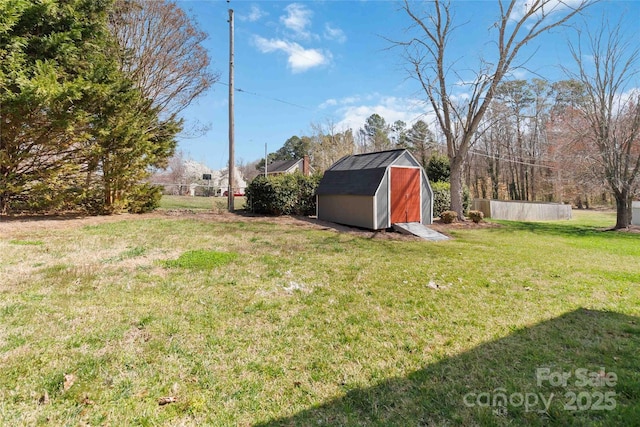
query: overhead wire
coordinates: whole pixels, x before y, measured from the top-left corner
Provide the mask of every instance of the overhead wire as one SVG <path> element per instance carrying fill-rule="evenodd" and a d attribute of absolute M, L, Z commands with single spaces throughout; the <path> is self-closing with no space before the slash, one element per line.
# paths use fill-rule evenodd
<path fill-rule="evenodd" d="M 503 162 L 520 164 L 528 166 L 537 167 L 541 167 L 549 169 L 557 169 L 557 167 L 539 163 L 532 163 L 521 161 L 514 159 L 510 159 L 493 155 L 486 153 L 481 152 L 476 150 L 470 149 L 469 153 L 477 155 L 483 157 L 491 158 L 495 160 L 503 161 Z"/>
<path fill-rule="evenodd" d="M 274 101 L 309 111 L 314 111 L 314 109 L 284 100 L 263 95 L 253 92 L 249 91 L 239 88 L 234 88 L 235 92 L 244 93 L 255 96 Z M 229 84 L 221 82 L 215 82 L 218 84 L 229 87 Z"/>

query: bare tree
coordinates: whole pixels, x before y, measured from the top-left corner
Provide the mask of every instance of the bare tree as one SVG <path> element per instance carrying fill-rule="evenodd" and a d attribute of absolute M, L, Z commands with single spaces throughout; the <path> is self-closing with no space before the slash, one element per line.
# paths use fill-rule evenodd
<path fill-rule="evenodd" d="M 236 163 L 237 163 L 236 167 L 241 174 L 244 178 L 247 183 L 251 182 L 255 177 L 261 174 L 260 170 L 258 168 L 258 164 L 261 160 L 255 160 L 247 163 L 243 159 L 239 159 Z"/>
<path fill-rule="evenodd" d="M 495 35 L 495 58 L 481 59 L 475 72 L 475 78 L 464 84 L 469 90 L 468 97 L 460 101 L 453 94 L 453 90 L 460 87 L 460 82 L 465 80 L 455 71 L 456 63 L 450 61 L 448 55 L 452 43 L 456 41 L 455 31 L 461 28 L 455 21 L 450 1 L 432 0 L 430 10 L 423 12 L 416 11 L 416 3 L 405 0 L 402 8 L 412 20 L 411 30 L 416 30 L 418 34 L 409 41 L 393 42 L 404 49 L 404 54 L 409 66 L 410 75 L 418 80 L 434 111 L 440 129 L 446 141 L 447 151 L 451 166 L 451 208 L 463 218 L 463 179 L 464 165 L 469 151 L 476 138 L 476 133 L 501 81 L 515 69 L 523 65 L 516 62 L 523 47 L 552 28 L 563 25 L 593 2 L 582 0 L 569 2 L 561 0 L 498 1 L 498 18 L 492 29 Z M 457 39 L 465 39 L 463 34 Z"/>
<path fill-rule="evenodd" d="M 581 83 L 575 80 L 556 81 L 552 86 L 552 104 L 548 120 L 546 124 L 546 132 L 549 142 L 544 153 L 550 167 L 547 173 L 547 185 L 556 201 L 569 202 L 575 203 L 578 208 L 587 207 L 593 202 L 606 201 L 602 198 L 603 192 L 607 192 L 607 187 L 603 185 L 603 175 L 593 166 L 599 154 L 595 146 L 579 135 L 589 126 L 579 108 L 583 104 L 586 98 L 584 87 Z"/>
<path fill-rule="evenodd" d="M 509 121 L 509 114 L 506 106 L 498 102 L 493 102 L 488 110 L 482 124 L 481 122 L 477 147 L 480 151 L 472 153 L 472 157 L 482 157 L 481 162 L 476 159 L 475 166 L 483 168 L 482 172 L 476 170 L 475 177 L 482 177 L 486 176 L 489 182 L 491 198 L 496 199 L 500 197 L 501 180 L 505 174 L 503 171 L 503 158 L 508 150 L 505 148 L 513 138 L 513 133 L 511 124 Z M 481 197 L 486 198 L 488 190 L 483 190 Z M 508 183 L 504 184 L 508 187 Z"/>
<path fill-rule="evenodd" d="M 157 108 L 164 119 L 173 119 L 197 97 L 219 79 L 219 75 L 211 73 L 209 69 L 210 60 L 206 50 L 201 44 L 208 36 L 196 27 L 188 15 L 173 1 L 117 0 L 115 10 L 110 19 L 110 25 L 120 47 L 120 61 L 122 70 L 137 84 L 145 98 L 152 100 L 152 107 Z"/>
<path fill-rule="evenodd" d="M 571 53 L 577 66 L 578 72 L 564 71 L 570 76 L 580 82 L 584 87 L 586 94 L 585 100 L 578 107 L 587 124 L 580 135 L 594 145 L 599 151 L 599 166 L 616 200 L 617 215 L 615 229 L 626 228 L 631 222 L 632 198 L 638 186 L 637 179 L 640 172 L 640 94 L 638 85 L 640 50 L 635 39 L 623 37 L 620 24 L 613 27 L 604 21 L 600 28 L 586 34 L 587 50 L 583 51 L 581 42 L 571 46 Z M 590 58 L 587 64 L 586 55 Z"/>
<path fill-rule="evenodd" d="M 337 161 L 347 155 L 353 155 L 356 147 L 353 133 L 351 129 L 346 129 L 338 130 L 336 125 L 332 120 L 327 120 L 325 124 L 319 123 L 312 123 L 311 127 L 313 131 L 311 150 L 311 161 L 314 168 L 317 172 L 322 173 Z"/>

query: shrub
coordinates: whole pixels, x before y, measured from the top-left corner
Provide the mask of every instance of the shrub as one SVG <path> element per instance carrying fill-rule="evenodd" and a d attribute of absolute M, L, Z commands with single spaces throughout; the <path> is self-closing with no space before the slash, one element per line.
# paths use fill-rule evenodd
<path fill-rule="evenodd" d="M 313 215 L 316 209 L 315 192 L 321 177 L 317 175 L 307 177 L 299 173 L 270 176 L 266 177 L 261 175 L 257 177 L 250 183 L 245 192 L 247 199 L 246 204 L 249 211 L 256 213 L 274 215 Z"/>
<path fill-rule="evenodd" d="M 14 193 L 9 206 L 9 211 L 16 213 L 20 212 L 29 213 L 51 213 L 69 211 L 75 210 L 80 191 L 71 183 L 65 182 L 65 177 L 57 176 L 38 181 L 31 182 L 19 188 L 15 187 L 11 189 Z M 66 178 L 73 180 L 72 176 Z"/>
<path fill-rule="evenodd" d="M 482 211 L 475 210 L 471 210 L 468 214 L 469 218 L 475 223 L 479 223 L 480 222 L 484 219 L 484 215 Z"/>
<path fill-rule="evenodd" d="M 148 183 L 135 184 L 121 193 L 121 198 L 108 207 L 105 203 L 104 185 L 99 179 L 80 183 L 77 176 L 69 175 L 67 183 L 62 177 L 51 177 L 44 181 L 32 182 L 23 188 L 23 193 L 13 197 L 12 203 L 10 207 L 12 212 L 46 213 L 67 212 L 75 212 L 95 215 L 110 214 L 125 211 L 133 213 L 143 213 L 152 211 L 158 207 L 162 196 L 162 187 L 152 185 Z"/>
<path fill-rule="evenodd" d="M 126 208 L 131 213 L 144 213 L 152 211 L 159 207 L 161 196 L 162 198 L 162 187 L 151 185 L 147 183 L 145 183 L 134 186 L 126 197 Z"/>
<path fill-rule="evenodd" d="M 441 216 L 441 213 L 450 209 L 451 204 L 450 189 L 450 182 L 439 182 L 430 183 L 434 194 L 433 213 L 433 217 Z M 471 202 L 470 197 L 470 193 L 468 187 L 464 186 L 463 191 L 463 211 L 467 213 Z"/>
<path fill-rule="evenodd" d="M 429 160 L 427 165 L 425 169 L 426 174 L 430 181 L 437 182 L 449 182 L 450 176 L 450 163 L 448 157 L 436 154 L 434 154 Z"/>
<path fill-rule="evenodd" d="M 441 216 L 442 212 L 450 209 L 451 202 L 450 193 L 450 184 L 447 182 L 436 182 L 431 184 L 433 192 L 433 217 L 437 217 Z"/>
<path fill-rule="evenodd" d="M 99 215 L 104 213 L 104 195 L 103 190 L 94 184 L 92 184 L 87 188 L 78 190 L 78 209 L 90 215 Z"/>
<path fill-rule="evenodd" d="M 443 223 L 448 224 L 449 224 L 457 220 L 458 216 L 458 214 L 454 211 L 453 211 L 447 210 L 449 211 L 445 211 L 440 214 L 440 217 Z"/>

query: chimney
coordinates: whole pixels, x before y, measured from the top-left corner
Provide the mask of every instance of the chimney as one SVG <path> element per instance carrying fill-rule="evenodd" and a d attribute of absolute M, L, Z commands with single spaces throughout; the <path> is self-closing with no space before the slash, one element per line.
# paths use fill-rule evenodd
<path fill-rule="evenodd" d="M 309 156 L 307 155 L 306 154 L 303 158 L 303 168 L 302 172 L 304 176 L 308 176 L 310 175 L 310 171 Z"/>

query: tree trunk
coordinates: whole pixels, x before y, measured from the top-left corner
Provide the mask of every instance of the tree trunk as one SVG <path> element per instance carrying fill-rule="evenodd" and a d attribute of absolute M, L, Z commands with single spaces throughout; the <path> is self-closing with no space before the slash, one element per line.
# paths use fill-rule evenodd
<path fill-rule="evenodd" d="M 0 215 L 7 215 L 9 210 L 10 192 L 8 187 L 10 184 L 9 180 L 10 172 L 4 165 L 0 165 L 0 177 L 3 183 L 0 187 Z M 6 152 L 0 152 L 0 158 L 3 158 L 3 154 L 6 154 Z"/>
<path fill-rule="evenodd" d="M 4 193 L 0 193 L 0 215 L 6 215 L 8 212 L 8 198 Z"/>
<path fill-rule="evenodd" d="M 617 212 L 616 219 L 616 224 L 614 229 L 618 229 L 627 228 L 631 224 L 632 208 L 632 198 L 629 191 L 626 188 L 621 191 L 615 191 L 616 207 Z"/>
<path fill-rule="evenodd" d="M 458 219 L 464 221 L 463 194 L 463 174 L 464 170 L 463 163 L 459 155 L 452 158 L 450 162 L 450 182 L 451 204 L 450 209 L 458 214 Z"/>
<path fill-rule="evenodd" d="M 499 182 L 497 178 L 495 179 L 492 178 L 492 198 L 497 200 L 499 197 Z"/>

